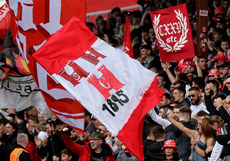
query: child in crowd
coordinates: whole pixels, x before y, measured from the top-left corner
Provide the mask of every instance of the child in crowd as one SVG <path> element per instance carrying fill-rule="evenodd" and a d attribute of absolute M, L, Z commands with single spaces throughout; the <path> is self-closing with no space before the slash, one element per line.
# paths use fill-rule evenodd
<path fill-rule="evenodd" d="M 163 161 L 169 160 L 172 161 L 179 161 L 179 157 L 178 157 L 176 144 L 174 140 L 166 140 L 164 143 L 164 147 L 163 145 L 162 149 L 165 153 L 165 159 Z"/>

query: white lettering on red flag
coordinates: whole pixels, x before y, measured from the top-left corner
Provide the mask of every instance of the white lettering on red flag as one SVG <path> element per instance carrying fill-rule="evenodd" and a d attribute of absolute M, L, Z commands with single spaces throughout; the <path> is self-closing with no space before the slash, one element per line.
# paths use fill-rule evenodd
<path fill-rule="evenodd" d="M 185 4 L 175 6 L 168 8 L 152 12 L 150 12 L 151 17 L 156 38 L 158 43 L 160 55 L 162 62 L 164 62 L 184 59 L 193 57 L 195 56 L 195 52 L 193 42 L 193 38 L 192 38 L 190 26 L 188 18 L 187 9 Z"/>
<path fill-rule="evenodd" d="M 157 86 L 157 81 L 153 72 L 144 68 L 138 61 L 131 59 L 128 55 L 121 51 L 112 47 L 97 37 L 83 24 L 76 18 L 72 18 L 71 21 L 53 35 L 33 56 L 53 77 L 57 80 L 90 112 L 102 122 L 108 129 L 111 132 L 118 137 L 135 156 L 140 160 L 144 160 L 143 152 L 142 137 L 144 115 L 160 101 L 165 92 Z M 85 56 L 90 54 L 91 55 L 87 60 Z M 61 46 L 65 47 L 65 50 L 61 50 Z"/>

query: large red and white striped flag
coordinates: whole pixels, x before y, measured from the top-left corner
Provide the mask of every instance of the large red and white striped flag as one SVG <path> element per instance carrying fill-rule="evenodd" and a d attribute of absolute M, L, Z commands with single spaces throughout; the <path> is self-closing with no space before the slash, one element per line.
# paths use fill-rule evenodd
<path fill-rule="evenodd" d="M 61 120 L 70 126 L 83 132 L 84 128 L 84 109 L 82 105 L 74 99 L 74 97 L 67 91 L 55 80 L 47 73 L 45 69 L 36 62 L 28 52 L 29 49 L 33 53 L 39 49 L 46 41 L 49 37 L 69 21 L 72 16 L 76 16 L 82 20 L 84 23 L 86 19 L 86 11 L 85 0 L 17 0 L 6 0 L 9 6 L 13 12 L 15 18 L 11 26 L 11 30 L 16 42 L 19 49 L 28 65 L 30 71 L 33 77 L 40 89 L 44 97 L 45 101 L 39 101 L 40 105 L 44 107 L 45 102 L 51 111 Z"/>
<path fill-rule="evenodd" d="M 118 137 L 135 156 L 140 160 L 144 160 L 142 140 L 142 135 L 144 116 L 148 111 L 158 104 L 165 92 L 157 86 L 157 80 L 153 72 L 144 68 L 138 61 L 131 59 L 128 55 L 121 51 L 112 47 L 94 35 L 81 21 L 74 16 L 67 24 L 53 35 L 37 52 L 32 55 L 39 64 L 43 67 L 75 97 L 80 103 L 106 126 L 108 130 Z"/>

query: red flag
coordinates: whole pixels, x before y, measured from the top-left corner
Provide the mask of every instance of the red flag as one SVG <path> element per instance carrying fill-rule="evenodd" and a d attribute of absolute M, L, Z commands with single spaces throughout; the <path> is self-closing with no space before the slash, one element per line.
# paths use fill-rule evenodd
<path fill-rule="evenodd" d="M 132 58 L 134 58 L 132 45 L 130 31 L 129 18 L 127 15 L 125 27 L 124 38 L 124 42 L 123 44 L 124 48 L 124 52 L 125 52 Z"/>
<path fill-rule="evenodd" d="M 2 45 L 5 35 L 6 32 L 10 26 L 10 21 L 12 13 L 11 13 L 9 8 L 7 4 L 5 4 L 1 7 L 0 8 L 0 34 L 1 32 L 0 37 L 0 52 L 2 49 Z"/>
<path fill-rule="evenodd" d="M 25 1 L 17 0 L 13 1 L 9 1 L 9 6 L 13 11 L 15 17 L 14 24 L 12 24 L 11 30 L 19 49 L 28 65 L 29 68 L 45 99 L 47 105 L 54 114 L 62 121 L 70 126 L 83 132 L 84 126 L 84 110 L 83 106 L 75 100 L 73 96 L 68 92 L 46 72 L 44 68 L 37 64 L 28 51 L 29 50 L 33 53 L 41 47 L 45 43 L 48 38 L 65 24 L 69 21 L 72 16 L 76 16 L 80 18 L 84 23 L 86 19 L 86 14 L 85 0 L 38 0 Z"/>
<path fill-rule="evenodd" d="M 135 60 L 131 59 L 128 55 L 121 51 L 117 50 L 98 38 L 83 24 L 77 18 L 73 17 L 65 26 L 54 34 L 37 52 L 32 55 L 41 65 L 77 99 L 82 105 L 105 125 L 109 131 L 119 138 L 123 143 L 140 161 L 144 161 L 142 138 L 143 124 L 145 114 L 157 104 L 159 103 L 165 91 L 158 87 L 157 84 L 156 74 L 148 70 Z M 75 79 L 77 74 L 77 79 Z"/>
<path fill-rule="evenodd" d="M 152 12 L 150 12 L 151 17 L 156 38 L 157 38 L 160 55 L 162 62 L 166 62 L 171 61 L 178 60 L 178 61 L 182 59 L 191 58 L 195 56 L 195 52 L 193 42 L 188 15 L 187 11 L 186 4 L 182 4 L 182 5 L 175 6 L 168 8 Z"/>

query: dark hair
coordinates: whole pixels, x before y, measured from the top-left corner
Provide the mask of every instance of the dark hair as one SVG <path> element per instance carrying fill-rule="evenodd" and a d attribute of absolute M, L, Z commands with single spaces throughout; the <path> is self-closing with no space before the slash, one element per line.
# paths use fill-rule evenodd
<path fill-rule="evenodd" d="M 178 80 L 174 82 L 173 85 L 175 85 L 180 84 L 178 85 L 183 86 L 181 87 L 185 89 L 186 85 L 186 83 L 185 82 L 181 80 Z"/>
<path fill-rule="evenodd" d="M 193 78 L 192 83 L 193 81 L 195 85 L 196 84 L 200 89 L 204 89 L 205 87 L 205 83 L 203 78 L 201 77 L 195 77 L 197 78 Z"/>
<path fill-rule="evenodd" d="M 65 154 L 69 156 L 73 156 L 73 152 L 68 149 L 63 149 L 60 154 L 63 155 L 61 154 Z"/>
<path fill-rule="evenodd" d="M 155 138 L 158 139 L 159 139 L 163 137 L 165 133 L 163 127 L 161 126 L 155 126 L 155 128 L 154 126 L 152 130 L 154 130 L 152 132 Z"/>
<path fill-rule="evenodd" d="M 217 80 L 209 80 L 205 82 L 207 83 L 206 84 L 212 83 L 216 88 L 218 91 L 219 89 L 219 84 Z"/>
<path fill-rule="evenodd" d="M 181 104 L 176 104 L 178 105 L 175 106 L 173 107 L 177 109 L 185 105 Z"/>
<path fill-rule="evenodd" d="M 219 98 L 223 99 L 222 100 L 226 99 L 226 96 L 222 94 L 214 96 L 213 100 Z"/>
<path fill-rule="evenodd" d="M 169 105 L 174 104 L 176 104 L 176 106 L 180 103 L 177 101 L 171 100 L 173 101 L 170 101 Z M 174 107 L 175 109 L 175 106 Z"/>
<path fill-rule="evenodd" d="M 180 87 L 175 87 L 174 90 L 177 90 L 183 92 L 185 96 L 186 91 L 184 90 L 186 89 L 182 87 L 184 86 L 178 86 Z"/>
<path fill-rule="evenodd" d="M 92 131 L 91 138 L 99 138 L 103 140 L 104 141 L 105 140 L 105 136 L 99 132 L 95 131 L 93 133 Z"/>
<path fill-rule="evenodd" d="M 189 107 L 185 106 L 181 106 L 179 109 L 179 112 L 182 113 L 186 113 L 190 115 L 191 115 L 191 109 Z"/>
<path fill-rule="evenodd" d="M 166 98 L 171 100 L 171 95 L 170 94 L 166 92 L 165 94 L 164 92 L 164 95 Z"/>
<path fill-rule="evenodd" d="M 196 116 L 197 117 L 203 117 L 204 115 L 204 117 L 208 116 L 208 112 L 207 114 L 206 112 L 202 110 L 198 112 Z"/>
<path fill-rule="evenodd" d="M 191 91 L 199 91 L 199 88 L 197 87 L 192 87 L 188 90 Z"/>

